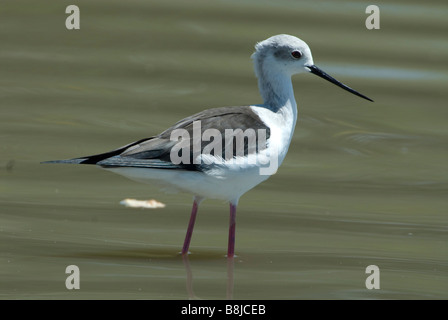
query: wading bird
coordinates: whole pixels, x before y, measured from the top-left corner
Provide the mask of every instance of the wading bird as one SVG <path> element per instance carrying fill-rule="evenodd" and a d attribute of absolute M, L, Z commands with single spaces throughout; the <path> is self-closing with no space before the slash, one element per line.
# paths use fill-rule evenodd
<path fill-rule="evenodd" d="M 280 166 L 286 155 L 293 135 L 297 117 L 297 106 L 290 76 L 301 73 L 312 73 L 366 100 L 372 100 L 338 81 L 317 67 L 314 63 L 310 49 L 305 42 L 296 37 L 282 34 L 271 37 L 256 44 L 252 58 L 260 92 L 264 104 L 209 109 L 185 118 L 158 135 L 140 140 L 109 152 L 66 160 L 47 161 L 47 163 L 91 164 L 136 180 L 192 194 L 194 198 L 192 211 L 181 255 L 187 255 L 199 205 L 206 198 L 227 200 L 230 204 L 230 221 L 227 257 L 234 258 L 236 209 L 240 197 L 245 193 L 275 173 L 276 169 L 267 174 L 261 174 L 262 164 Z M 248 129 L 264 132 L 267 142 L 261 147 L 249 148 L 248 143 L 242 144 L 243 152 L 229 158 L 225 156 L 226 148 L 236 149 L 232 139 L 225 140 L 227 129 L 240 129 L 244 132 Z M 201 138 L 207 130 L 222 134 L 221 151 L 215 149 L 213 154 L 194 153 L 193 133 L 195 123 L 200 123 Z M 172 139 L 173 132 L 183 130 L 187 133 L 182 141 L 185 150 L 189 150 L 188 161 L 181 162 L 173 161 L 173 148 L 177 147 L 180 140 Z M 201 151 L 207 145 L 207 141 L 201 141 L 200 145 Z M 255 157 L 260 161 L 248 161 Z"/>

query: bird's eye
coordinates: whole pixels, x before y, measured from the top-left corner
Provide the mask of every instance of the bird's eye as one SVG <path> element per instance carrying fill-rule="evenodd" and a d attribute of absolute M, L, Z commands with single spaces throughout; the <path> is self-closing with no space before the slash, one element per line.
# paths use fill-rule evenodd
<path fill-rule="evenodd" d="M 291 54 L 293 58 L 298 59 L 302 57 L 302 53 L 299 51 L 292 51 Z"/>

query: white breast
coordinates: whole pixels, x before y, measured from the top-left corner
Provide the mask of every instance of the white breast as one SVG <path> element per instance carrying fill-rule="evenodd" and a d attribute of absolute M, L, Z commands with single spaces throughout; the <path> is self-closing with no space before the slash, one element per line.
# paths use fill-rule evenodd
<path fill-rule="evenodd" d="M 263 106 L 251 106 L 252 109 L 270 129 L 269 148 L 275 148 L 278 154 L 278 166 L 280 166 L 286 155 L 294 133 L 294 130 L 297 119 L 297 108 L 294 100 L 293 103 L 288 103 L 277 112 L 275 112 Z"/>

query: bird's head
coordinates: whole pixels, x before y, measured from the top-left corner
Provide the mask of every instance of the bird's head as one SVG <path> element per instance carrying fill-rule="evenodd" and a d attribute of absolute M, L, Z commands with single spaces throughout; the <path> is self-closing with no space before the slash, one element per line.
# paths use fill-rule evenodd
<path fill-rule="evenodd" d="M 290 76 L 300 73 L 309 72 L 318 76 L 354 94 L 370 101 L 372 100 L 340 82 L 329 75 L 315 65 L 313 59 L 310 48 L 305 42 L 298 38 L 290 35 L 280 34 L 269 38 L 256 44 L 255 47 L 256 50 L 252 56 L 254 63 L 256 76 L 259 78 L 273 75 L 281 73 Z"/>

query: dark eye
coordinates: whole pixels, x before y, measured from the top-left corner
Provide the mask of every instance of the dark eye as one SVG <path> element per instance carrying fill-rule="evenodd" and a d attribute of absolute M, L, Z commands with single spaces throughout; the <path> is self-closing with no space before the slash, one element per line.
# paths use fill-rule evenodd
<path fill-rule="evenodd" d="M 296 59 L 298 59 L 302 57 L 302 53 L 299 51 L 295 51 L 291 52 L 292 57 Z"/>

